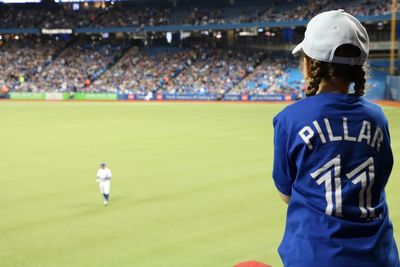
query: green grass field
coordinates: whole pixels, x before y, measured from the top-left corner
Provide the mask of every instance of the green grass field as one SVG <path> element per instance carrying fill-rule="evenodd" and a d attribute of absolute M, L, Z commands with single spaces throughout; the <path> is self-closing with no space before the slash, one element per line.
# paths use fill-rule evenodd
<path fill-rule="evenodd" d="M 1 145 L 0 150 L 0 266 L 58 266 L 213 267 L 229 267 L 243 260 L 259 260 L 275 266 L 282 266 L 276 249 L 282 237 L 285 221 L 285 205 L 278 197 L 271 178 L 272 164 L 272 118 L 285 104 L 139 103 L 0 102 Z M 396 159 L 387 193 L 396 239 L 400 239 L 400 108 L 386 106 L 385 111 L 391 124 L 392 144 Z M 98 164 L 104 160 L 113 172 L 110 206 L 104 207 L 95 179 Z"/>

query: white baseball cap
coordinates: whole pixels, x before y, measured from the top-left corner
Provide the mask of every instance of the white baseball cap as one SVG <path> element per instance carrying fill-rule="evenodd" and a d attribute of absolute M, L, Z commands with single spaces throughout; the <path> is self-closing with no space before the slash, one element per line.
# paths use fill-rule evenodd
<path fill-rule="evenodd" d="M 293 49 L 292 54 L 296 54 L 302 51 L 308 56 L 314 59 L 326 62 L 331 62 L 352 65 L 363 65 L 367 58 L 369 51 L 369 39 L 367 31 L 357 19 L 343 10 L 339 9 L 339 10 L 328 11 L 317 15 L 310 20 L 305 31 L 305 36 L 302 42 Z M 334 56 L 336 49 L 340 46 L 346 44 L 350 44 L 358 47 L 361 51 L 360 57 L 342 57 Z"/>

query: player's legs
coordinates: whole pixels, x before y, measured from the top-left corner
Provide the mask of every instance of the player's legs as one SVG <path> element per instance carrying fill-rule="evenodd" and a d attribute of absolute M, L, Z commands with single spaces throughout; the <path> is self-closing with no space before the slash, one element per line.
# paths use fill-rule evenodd
<path fill-rule="evenodd" d="M 100 191 L 102 195 L 104 200 L 104 204 L 107 205 L 108 203 L 108 195 L 106 195 L 106 192 L 109 192 L 109 186 L 107 191 L 106 187 L 107 188 L 108 187 L 104 184 L 106 184 L 106 181 L 100 181 L 99 185 Z"/>
<path fill-rule="evenodd" d="M 99 183 L 99 187 L 101 194 L 104 194 L 103 182 L 101 180 Z"/>
<path fill-rule="evenodd" d="M 110 182 L 111 181 L 107 180 L 102 183 L 103 185 L 103 193 L 108 195 L 109 193 L 110 195 Z"/>
<path fill-rule="evenodd" d="M 110 189 L 110 181 L 108 180 L 106 181 L 104 181 L 103 184 L 103 194 L 106 202 L 108 203 L 109 199 Z"/>

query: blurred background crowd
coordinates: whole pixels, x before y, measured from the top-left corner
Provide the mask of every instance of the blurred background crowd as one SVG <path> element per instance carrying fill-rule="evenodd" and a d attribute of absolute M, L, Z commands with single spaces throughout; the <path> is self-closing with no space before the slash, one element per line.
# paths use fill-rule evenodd
<path fill-rule="evenodd" d="M 87 2 L 75 9 L 72 5 L 48 4 L 41 6 L 35 5 L 21 6 L 9 5 L 0 7 L 1 16 L 0 23 L 1 27 L 62 28 L 91 27 L 151 26 L 156 25 L 173 25 L 178 24 L 197 25 L 269 21 L 302 20 L 310 18 L 323 11 L 341 8 L 356 16 L 368 16 L 389 14 L 391 10 L 391 0 L 355 0 L 351 1 L 335 0 L 282 0 L 268 1 L 250 0 L 248 1 L 232 1 L 232 5 L 222 5 L 215 1 L 184 1 L 175 6 L 168 1 L 162 4 L 156 3 L 140 3 L 125 1 L 116 1 L 111 4 L 104 2 Z"/>
<path fill-rule="evenodd" d="M 82 4 L 10 5 L 0 5 L 0 29 L 14 28 L 69 29 L 83 28 L 98 29 L 110 27 L 139 27 L 136 32 L 128 33 L 66 34 L 51 35 L 35 34 L 8 34 L 0 35 L 0 86 L 2 90 L 22 92 L 117 92 L 146 94 L 154 91 L 175 94 L 292 94 L 301 94 L 303 87 L 296 60 L 287 52 L 267 51 L 263 45 L 273 44 L 277 46 L 293 45 L 302 38 L 304 27 L 271 28 L 255 28 L 248 32 L 235 29 L 231 37 L 228 32 L 214 31 L 201 31 L 193 33 L 148 32 L 143 34 L 140 27 L 168 25 L 202 25 L 248 23 L 268 21 L 278 22 L 307 20 L 316 14 L 326 10 L 342 8 L 356 16 L 374 16 L 390 14 L 391 1 L 365 0 L 346 1 L 308 0 L 260 1 L 259 0 L 237 1 L 230 0 L 228 5 L 220 5 L 218 1 L 170 1 L 144 4 L 136 1 L 96 2 L 86 2 Z M 370 30 L 371 40 L 384 41 L 388 38 L 388 26 L 380 22 L 372 25 Z M 229 38 L 235 40 L 227 45 Z"/>

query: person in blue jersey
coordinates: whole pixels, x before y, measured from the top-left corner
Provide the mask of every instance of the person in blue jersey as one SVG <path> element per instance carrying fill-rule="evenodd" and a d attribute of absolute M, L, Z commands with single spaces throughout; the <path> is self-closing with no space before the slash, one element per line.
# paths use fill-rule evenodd
<path fill-rule="evenodd" d="M 369 38 L 365 29 L 357 19 L 342 10 L 323 12 L 311 19 L 306 28 L 304 40 L 293 50 L 293 54 L 301 54 L 300 63 L 307 87 L 306 98 L 284 108 L 274 119 L 274 159 L 273 176 L 275 184 L 283 199 L 288 205 L 285 233 L 278 250 L 285 267 L 399 267 L 400 263 L 385 195 L 385 188 L 393 166 L 393 157 L 391 149 L 388 122 L 381 108 L 363 97 L 366 79 L 366 61 L 369 50 Z"/>

